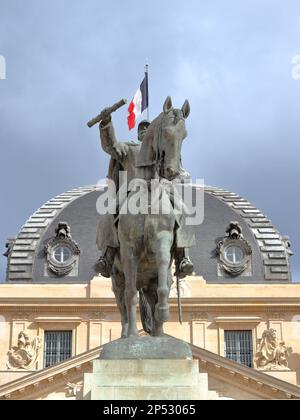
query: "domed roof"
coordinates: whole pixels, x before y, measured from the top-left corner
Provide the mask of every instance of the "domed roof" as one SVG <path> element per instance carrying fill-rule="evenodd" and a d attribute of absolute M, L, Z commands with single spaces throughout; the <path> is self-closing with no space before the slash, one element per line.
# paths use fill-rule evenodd
<path fill-rule="evenodd" d="M 291 281 L 287 240 L 279 234 L 267 217 L 247 200 L 232 192 L 213 187 L 204 187 L 204 220 L 201 225 L 195 226 L 196 246 L 190 249 L 190 254 L 194 264 L 195 274 L 203 277 L 207 282 L 218 283 L 248 283 L 281 282 Z M 9 249 L 7 273 L 7 282 L 32 282 L 49 283 L 86 282 L 95 276 L 94 266 L 100 255 L 96 245 L 96 234 L 99 217 L 96 208 L 96 202 L 101 192 L 96 186 L 85 186 L 66 192 L 50 200 L 37 210 L 24 225 Z M 74 266 L 70 272 L 57 272 L 49 270 L 45 248 L 57 235 L 57 227 L 60 222 L 65 222 L 69 226 L 74 249 L 78 251 L 78 257 Z M 240 271 L 232 272 L 225 267 L 220 254 L 220 250 L 229 236 L 227 229 L 231 221 L 237 222 L 242 233 L 241 240 L 246 247 L 241 249 L 249 249 L 249 259 L 247 268 Z"/>

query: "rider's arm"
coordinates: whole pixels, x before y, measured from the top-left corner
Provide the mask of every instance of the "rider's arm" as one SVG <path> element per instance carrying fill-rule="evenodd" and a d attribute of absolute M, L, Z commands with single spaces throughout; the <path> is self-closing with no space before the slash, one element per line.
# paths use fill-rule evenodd
<path fill-rule="evenodd" d="M 120 160 L 126 156 L 128 151 L 128 147 L 125 143 L 117 142 L 114 131 L 114 127 L 110 119 L 109 121 L 102 121 L 99 127 L 100 131 L 100 135 L 101 145 L 104 151 L 110 155 L 115 159 Z"/>

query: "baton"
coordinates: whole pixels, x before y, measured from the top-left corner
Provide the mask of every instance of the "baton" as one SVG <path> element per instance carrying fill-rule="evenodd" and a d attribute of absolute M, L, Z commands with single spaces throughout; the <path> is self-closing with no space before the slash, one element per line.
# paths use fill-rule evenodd
<path fill-rule="evenodd" d="M 115 103 L 115 104 L 108 108 L 106 108 L 97 116 L 89 121 L 87 124 L 89 128 L 93 127 L 94 125 L 98 123 L 103 119 L 108 116 L 113 112 L 114 112 L 121 107 L 127 103 L 127 100 L 125 99 L 121 99 L 121 100 Z"/>

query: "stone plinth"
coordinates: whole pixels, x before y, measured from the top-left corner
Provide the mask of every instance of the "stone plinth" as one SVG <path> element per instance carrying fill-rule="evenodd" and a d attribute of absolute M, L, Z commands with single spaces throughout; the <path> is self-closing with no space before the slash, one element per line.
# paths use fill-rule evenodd
<path fill-rule="evenodd" d="M 83 399 L 92 400 L 196 400 L 217 399 L 217 394 L 213 391 L 208 391 L 208 375 L 205 373 L 199 373 L 198 361 L 194 360 L 164 359 L 124 360 L 104 360 L 98 359 L 93 362 L 93 373 L 88 373 L 84 375 L 84 380 Z"/>
<path fill-rule="evenodd" d="M 119 339 L 104 345 L 99 359 L 115 360 L 126 359 L 192 359 L 192 353 L 189 345 L 181 340 L 172 337 L 164 336 L 160 337 L 142 336 L 142 337 Z"/>
<path fill-rule="evenodd" d="M 198 361 L 192 359 L 190 347 L 185 343 L 177 339 L 166 337 L 155 338 L 151 337 L 140 337 L 135 339 L 125 339 L 117 340 L 104 346 L 100 358 L 93 362 L 93 372 L 84 375 L 84 385 L 82 398 L 89 400 L 186 400 L 217 399 L 217 393 L 208 390 L 208 374 L 199 372 Z"/>

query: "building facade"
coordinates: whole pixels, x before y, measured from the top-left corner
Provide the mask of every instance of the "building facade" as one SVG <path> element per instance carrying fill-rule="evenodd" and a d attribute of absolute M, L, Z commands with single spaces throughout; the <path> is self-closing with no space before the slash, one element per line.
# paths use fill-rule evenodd
<path fill-rule="evenodd" d="M 200 371 L 207 372 L 209 389 L 216 398 L 253 399 L 300 398 L 300 284 L 292 283 L 290 265 L 291 250 L 288 238 L 280 235 L 272 223 L 260 210 L 238 195 L 218 188 L 204 187 L 204 222 L 195 228 L 196 245 L 191 251 L 195 272 L 181 281 L 183 323 L 178 323 L 177 290 L 172 285 L 170 302 L 172 315 L 165 327 L 165 333 L 191 343 L 194 358 L 198 359 Z M 102 345 L 120 337 L 120 318 L 111 288 L 111 281 L 96 274 L 94 266 L 100 256 L 95 242 L 99 216 L 96 210 L 97 200 L 102 191 L 93 186 L 79 188 L 62 194 L 48 201 L 27 221 L 16 237 L 7 240 L 7 281 L 0 285 L 0 399 L 71 399 L 80 398 L 84 373 L 91 370 L 91 361 L 98 357 Z"/>

